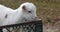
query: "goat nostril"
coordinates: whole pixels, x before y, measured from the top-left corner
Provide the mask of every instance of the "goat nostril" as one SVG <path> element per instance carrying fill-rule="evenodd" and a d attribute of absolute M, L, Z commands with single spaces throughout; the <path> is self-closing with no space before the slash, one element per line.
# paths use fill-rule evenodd
<path fill-rule="evenodd" d="M 27 21 L 26 19 L 25 21 Z"/>
<path fill-rule="evenodd" d="M 36 20 L 38 17 L 35 17 Z"/>
<path fill-rule="evenodd" d="M 37 18 L 36 16 L 35 18 Z"/>

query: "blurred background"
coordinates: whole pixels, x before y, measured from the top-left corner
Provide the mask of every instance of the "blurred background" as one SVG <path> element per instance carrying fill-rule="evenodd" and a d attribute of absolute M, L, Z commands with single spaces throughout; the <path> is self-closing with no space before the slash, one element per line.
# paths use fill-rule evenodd
<path fill-rule="evenodd" d="M 43 32 L 59 32 L 60 30 L 60 0 L 0 0 L 0 4 L 4 5 L 13 9 L 17 9 L 22 3 L 27 2 L 31 2 L 35 4 L 36 5 L 38 18 L 42 19 L 43 25 Z"/>

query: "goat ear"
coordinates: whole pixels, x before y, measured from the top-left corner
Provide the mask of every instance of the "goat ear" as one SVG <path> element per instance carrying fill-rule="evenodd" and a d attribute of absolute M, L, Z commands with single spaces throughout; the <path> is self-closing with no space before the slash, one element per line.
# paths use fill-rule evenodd
<path fill-rule="evenodd" d="M 22 8 L 24 10 L 26 10 L 26 8 L 24 4 Z"/>

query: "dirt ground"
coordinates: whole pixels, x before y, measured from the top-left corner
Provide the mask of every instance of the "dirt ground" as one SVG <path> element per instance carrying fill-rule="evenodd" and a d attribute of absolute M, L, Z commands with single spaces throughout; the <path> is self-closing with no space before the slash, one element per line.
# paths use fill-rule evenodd
<path fill-rule="evenodd" d="M 60 0 L 0 0 L 0 4 L 4 5 L 13 9 L 15 9 L 19 7 L 22 3 L 27 2 L 31 2 L 35 4 L 37 8 L 37 14 L 39 18 L 43 20 L 43 32 L 60 32 Z"/>

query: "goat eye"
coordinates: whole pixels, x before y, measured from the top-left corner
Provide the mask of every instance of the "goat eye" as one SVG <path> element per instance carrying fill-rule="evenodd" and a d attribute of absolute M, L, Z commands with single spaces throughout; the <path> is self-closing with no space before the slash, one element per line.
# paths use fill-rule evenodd
<path fill-rule="evenodd" d="M 28 13 L 31 13 L 31 11 L 28 11 Z"/>

